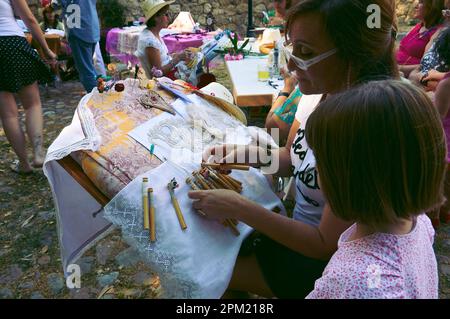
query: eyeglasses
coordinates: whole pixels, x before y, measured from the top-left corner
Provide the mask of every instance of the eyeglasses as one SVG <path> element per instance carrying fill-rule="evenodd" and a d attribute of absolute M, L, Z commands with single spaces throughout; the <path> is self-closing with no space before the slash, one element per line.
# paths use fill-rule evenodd
<path fill-rule="evenodd" d="M 159 17 L 160 16 L 165 16 L 169 17 L 170 16 L 169 12 L 162 12 L 164 13 L 159 13 L 155 15 Z"/>
<path fill-rule="evenodd" d="M 284 53 L 288 63 L 291 59 L 292 60 L 298 68 L 304 71 L 306 71 L 312 66 L 333 55 L 338 51 L 336 48 L 330 50 L 315 57 L 308 60 L 304 60 L 300 58 L 299 58 L 292 53 L 292 45 L 289 45 L 283 44 L 280 46 Z"/>
<path fill-rule="evenodd" d="M 450 18 L 450 9 L 446 9 L 442 10 L 442 15 L 447 18 Z"/>

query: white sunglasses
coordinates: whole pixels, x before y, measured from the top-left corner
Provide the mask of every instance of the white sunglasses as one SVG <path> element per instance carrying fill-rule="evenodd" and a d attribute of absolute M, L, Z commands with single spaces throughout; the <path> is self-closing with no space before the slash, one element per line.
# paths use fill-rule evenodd
<path fill-rule="evenodd" d="M 338 51 L 336 48 L 330 50 L 313 58 L 308 60 L 304 60 L 292 54 L 292 50 L 284 45 L 280 45 L 287 59 L 287 61 L 292 60 L 298 68 L 304 71 L 306 71 L 312 66 L 333 55 Z"/>
<path fill-rule="evenodd" d="M 445 17 L 450 17 L 450 9 L 446 9 L 442 10 L 442 15 Z"/>

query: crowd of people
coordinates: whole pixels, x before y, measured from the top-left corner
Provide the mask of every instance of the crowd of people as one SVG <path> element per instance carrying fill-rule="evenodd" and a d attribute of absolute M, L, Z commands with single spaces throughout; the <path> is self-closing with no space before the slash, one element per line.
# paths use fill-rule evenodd
<path fill-rule="evenodd" d="M 292 50 L 284 77 L 284 87 L 277 96 L 266 118 L 266 128 L 279 128 L 282 144 L 278 149 L 264 149 L 260 146 L 219 145 L 205 151 L 205 158 L 212 156 L 218 163 L 248 159 L 242 164 L 261 167 L 277 158 L 279 166 L 276 177 L 294 177 L 295 205 L 292 218 L 274 213 L 232 191 L 218 190 L 189 192 L 194 207 L 210 219 L 237 219 L 256 230 L 243 244 L 225 298 L 253 293 L 266 297 L 291 298 L 438 298 L 438 270 L 433 248 L 434 226 L 450 220 L 450 174 L 448 167 L 450 159 L 450 0 L 418 0 L 415 17 L 420 22 L 398 43 L 394 1 L 388 0 L 300 0 L 273 1 L 278 14 L 285 22 L 285 37 Z M 96 85 L 97 74 L 93 57 L 100 38 L 99 23 L 94 0 L 53 1 L 44 8 L 44 21 L 39 25 L 24 0 L 0 0 L 0 59 L 7 62 L 0 66 L 0 114 L 4 130 L 19 160 L 13 168 L 18 173 L 28 173 L 44 163 L 42 128 L 43 124 L 38 82 L 51 82 L 52 74 L 48 66 L 56 62 L 57 57 L 48 47 L 43 35 L 45 29 L 64 29 L 68 37 L 68 45 L 84 88 L 89 93 Z M 142 3 L 147 25 L 140 35 L 136 54 L 149 79 L 158 71 L 174 80 L 176 63 L 187 59 L 185 52 L 170 55 L 159 33 L 169 25 L 168 9 L 173 1 L 147 0 Z M 68 4 L 76 2 L 82 7 L 81 28 L 67 28 L 60 24 L 54 10 L 59 7 L 64 14 Z M 32 143 L 34 156 L 31 164 L 25 150 L 25 135 L 20 126 L 15 98 L 16 92 L 26 112 L 26 131 Z M 20 16 L 45 54 L 45 61 L 29 46 L 14 16 Z M 380 7 L 380 28 L 367 28 L 367 7 L 373 3 Z M 250 162 L 251 154 L 259 154 L 257 163 Z"/>

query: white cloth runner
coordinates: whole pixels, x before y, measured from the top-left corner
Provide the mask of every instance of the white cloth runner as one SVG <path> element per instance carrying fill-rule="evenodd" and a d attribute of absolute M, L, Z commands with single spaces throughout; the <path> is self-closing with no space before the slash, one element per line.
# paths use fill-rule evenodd
<path fill-rule="evenodd" d="M 61 133 L 49 147 L 43 169 L 51 187 L 57 215 L 57 225 L 61 256 L 64 272 L 68 271 L 67 266 L 75 261 L 97 240 L 106 234 L 112 225 L 99 214 L 94 217 L 93 213 L 101 211 L 101 205 L 92 197 L 61 167 L 57 161 L 79 150 L 90 150 L 95 151 L 101 143 L 101 138 L 95 126 L 92 114 L 86 105 L 93 94 L 88 94 L 80 101 L 71 124 L 63 129 Z"/>
<path fill-rule="evenodd" d="M 252 229 L 243 223 L 237 224 L 241 236 L 236 236 L 227 228 L 215 221 L 208 220 L 202 217 L 192 209 L 192 202 L 186 194 L 191 189 L 185 182 L 186 177 L 190 176 L 191 172 L 199 169 L 199 165 L 191 164 L 178 165 L 170 162 L 166 162 L 157 168 L 137 178 L 124 188 L 105 208 L 105 217 L 115 225 L 121 227 L 123 237 L 128 244 L 138 250 L 141 256 L 154 272 L 159 275 L 165 298 L 220 298 L 227 288 L 242 241 L 249 235 Z M 260 204 L 270 210 L 278 206 L 284 213 L 284 208 L 280 200 L 272 191 L 265 177 L 258 170 L 252 169 L 248 172 L 234 171 L 232 176 L 243 183 L 243 191 L 242 195 Z M 142 187 L 142 177 L 149 177 L 148 187 L 152 187 L 154 191 L 156 230 L 156 243 L 149 242 L 149 231 L 143 228 Z M 181 230 L 167 187 L 168 182 L 175 177 L 180 186 L 174 191 L 187 225 L 187 229 Z"/>

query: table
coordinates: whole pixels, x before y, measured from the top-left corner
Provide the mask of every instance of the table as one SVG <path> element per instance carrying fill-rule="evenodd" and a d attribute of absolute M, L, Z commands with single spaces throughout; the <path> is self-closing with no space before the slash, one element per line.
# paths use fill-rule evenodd
<path fill-rule="evenodd" d="M 209 222 L 194 212 L 186 195 L 178 198 L 189 227 L 186 232 L 179 231 L 176 217 L 170 212 L 163 214 L 170 206 L 170 198 L 166 190 L 168 179 L 176 177 L 180 184 L 177 192 L 187 193 L 188 187 L 184 181 L 191 171 L 200 167 L 199 163 L 191 163 L 183 170 L 168 161 L 163 164 L 149 154 L 148 150 L 127 135 L 135 126 L 159 114 L 159 110 L 142 108 L 135 98 L 144 92 L 131 79 L 126 79 L 124 92 L 115 92 L 99 95 L 95 90 L 81 100 L 70 126 L 66 127 L 49 148 L 44 165 L 44 172 L 49 181 L 55 201 L 58 218 L 58 229 L 63 266 L 65 271 L 68 265 L 76 262 L 79 257 L 112 228 L 112 223 L 121 227 L 125 241 L 139 251 L 141 256 L 160 277 L 172 298 L 219 298 L 227 287 L 242 240 L 252 231 L 249 227 L 241 223 L 239 227 L 242 236 L 236 237 L 219 223 Z M 261 173 L 252 170 L 246 175 L 238 175 L 245 186 L 244 195 L 262 204 L 269 210 L 282 205 Z M 155 190 L 156 208 L 160 222 L 156 227 L 160 239 L 154 244 L 149 243 L 148 234 L 142 228 L 142 176 L 148 176 Z M 167 93 L 159 92 L 169 99 L 174 99 Z M 171 235 L 162 239 L 163 232 Z M 207 246 L 197 250 L 205 242 Z"/>
<path fill-rule="evenodd" d="M 242 107 L 249 107 L 268 106 L 272 105 L 274 99 L 279 90 L 272 87 L 266 82 L 259 82 L 257 76 L 257 65 L 261 63 L 267 63 L 267 58 L 244 58 L 243 60 L 233 61 L 225 61 L 226 66 L 232 83 L 232 91 L 235 102 L 236 105 Z"/>
<path fill-rule="evenodd" d="M 143 27 L 131 27 L 124 29 L 118 28 L 114 28 L 110 30 L 107 34 L 106 41 L 106 51 L 119 60 L 123 63 L 128 64 L 129 62 L 134 65 L 139 64 L 139 60 L 134 54 L 137 48 L 138 40 L 140 32 L 145 28 Z"/>
<path fill-rule="evenodd" d="M 49 47 L 56 55 L 60 55 L 61 51 L 61 36 L 54 34 L 44 34 L 45 39 Z M 31 34 L 27 33 L 26 32 L 26 36 L 27 40 L 33 47 L 37 49 L 41 57 L 45 57 L 39 44 L 33 38 Z"/>
<path fill-rule="evenodd" d="M 164 41 L 168 49 L 169 53 L 179 52 L 190 47 L 198 48 L 204 43 L 204 39 L 211 37 L 205 33 L 203 34 L 183 34 L 167 35 L 163 37 L 163 41 Z"/>
<path fill-rule="evenodd" d="M 107 33 L 106 44 L 106 50 L 112 55 L 127 65 L 129 62 L 133 64 L 139 64 L 139 59 L 133 55 L 137 48 L 139 36 L 140 32 L 146 27 L 141 27 L 113 28 Z M 202 33 L 200 34 L 175 34 L 163 36 L 162 38 L 168 48 L 169 54 L 181 51 L 189 47 L 200 47 L 205 39 L 213 37 L 212 33 Z"/>

